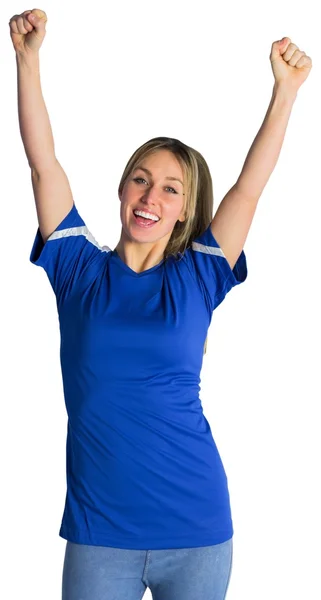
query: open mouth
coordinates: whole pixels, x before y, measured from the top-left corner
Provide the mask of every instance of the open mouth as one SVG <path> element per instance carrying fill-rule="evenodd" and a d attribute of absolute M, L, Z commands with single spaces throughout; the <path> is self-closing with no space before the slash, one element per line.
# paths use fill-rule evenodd
<path fill-rule="evenodd" d="M 143 228 L 149 228 L 154 226 L 161 220 L 156 221 L 146 218 L 142 216 L 135 215 L 133 211 L 133 214 L 135 221 L 137 225 Z"/>

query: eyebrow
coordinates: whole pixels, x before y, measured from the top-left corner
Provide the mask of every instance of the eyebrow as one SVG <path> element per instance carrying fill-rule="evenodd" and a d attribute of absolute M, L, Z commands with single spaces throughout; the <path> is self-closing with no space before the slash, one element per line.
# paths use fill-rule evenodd
<path fill-rule="evenodd" d="M 138 166 L 134 169 L 136 170 L 140 169 L 144 171 L 149 175 L 152 176 L 152 174 L 148 169 L 141 166 Z M 173 177 L 169 176 L 168 175 L 165 179 L 173 181 L 179 181 L 182 185 L 183 187 L 183 182 L 178 178 Z"/>

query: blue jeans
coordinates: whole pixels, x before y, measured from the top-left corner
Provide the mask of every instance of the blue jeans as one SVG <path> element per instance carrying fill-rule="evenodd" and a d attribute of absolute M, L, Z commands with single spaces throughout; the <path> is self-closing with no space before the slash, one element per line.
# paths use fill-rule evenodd
<path fill-rule="evenodd" d="M 67 541 L 64 561 L 62 581 L 62 600 L 141 600 L 148 587 L 154 600 L 225 600 L 231 574 L 233 554 L 233 538 L 225 542 L 210 546 L 191 548 L 155 550 L 137 550 L 77 544 Z"/>

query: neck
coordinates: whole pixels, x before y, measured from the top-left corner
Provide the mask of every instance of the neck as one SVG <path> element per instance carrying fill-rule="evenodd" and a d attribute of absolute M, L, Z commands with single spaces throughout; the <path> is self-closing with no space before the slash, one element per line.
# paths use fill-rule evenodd
<path fill-rule="evenodd" d="M 153 243 L 134 242 L 124 238 L 123 233 L 121 238 L 115 249 L 118 255 L 126 265 L 136 272 L 141 272 L 151 268 L 159 264 L 164 258 L 164 253 L 166 246 L 168 240 L 161 239 Z"/>

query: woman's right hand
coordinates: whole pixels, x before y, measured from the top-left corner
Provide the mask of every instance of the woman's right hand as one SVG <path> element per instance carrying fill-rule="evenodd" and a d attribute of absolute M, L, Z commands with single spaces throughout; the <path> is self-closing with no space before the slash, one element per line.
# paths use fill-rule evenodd
<path fill-rule="evenodd" d="M 47 20 L 46 12 L 36 9 L 24 11 L 21 15 L 15 15 L 9 20 L 11 38 L 15 51 L 20 55 L 29 55 L 38 53 L 44 39 L 46 32 L 45 28 Z"/>

